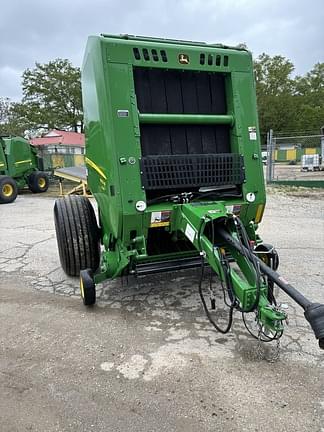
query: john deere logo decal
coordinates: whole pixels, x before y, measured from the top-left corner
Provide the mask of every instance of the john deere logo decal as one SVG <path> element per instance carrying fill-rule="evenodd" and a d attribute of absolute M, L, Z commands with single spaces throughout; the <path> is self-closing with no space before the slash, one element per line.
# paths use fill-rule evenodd
<path fill-rule="evenodd" d="M 189 56 L 186 54 L 179 54 L 179 62 L 182 64 L 189 64 Z"/>

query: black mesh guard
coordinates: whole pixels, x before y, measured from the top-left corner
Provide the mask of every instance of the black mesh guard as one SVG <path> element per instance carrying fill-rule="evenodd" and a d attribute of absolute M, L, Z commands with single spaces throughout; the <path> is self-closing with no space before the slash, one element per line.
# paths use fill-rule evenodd
<path fill-rule="evenodd" d="M 183 155 L 174 155 L 166 156 L 162 155 L 141 157 L 141 169 L 142 183 L 145 190 L 174 189 L 183 189 L 189 187 L 200 187 L 230 185 L 241 185 L 245 179 L 243 155 L 228 153 L 224 154 L 205 154 Z"/>

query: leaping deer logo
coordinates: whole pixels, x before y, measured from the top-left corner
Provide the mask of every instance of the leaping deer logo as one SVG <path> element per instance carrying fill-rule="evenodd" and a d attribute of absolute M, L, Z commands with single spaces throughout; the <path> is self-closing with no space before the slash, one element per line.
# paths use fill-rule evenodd
<path fill-rule="evenodd" d="M 189 64 L 189 56 L 185 54 L 179 54 L 179 62 L 182 64 Z"/>

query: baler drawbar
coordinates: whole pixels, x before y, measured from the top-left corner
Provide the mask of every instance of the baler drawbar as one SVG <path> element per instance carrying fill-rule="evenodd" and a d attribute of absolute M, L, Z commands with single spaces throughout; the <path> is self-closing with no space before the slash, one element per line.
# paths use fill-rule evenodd
<path fill-rule="evenodd" d="M 256 230 L 262 219 L 266 201 L 256 103 L 252 56 L 249 52 L 241 48 L 145 37 L 101 35 L 89 38 L 82 68 L 82 88 L 86 142 L 86 161 L 88 172 L 88 185 L 98 205 L 98 222 L 93 206 L 86 197 L 70 196 L 58 199 L 54 207 L 57 241 L 62 267 L 69 276 L 80 276 L 80 290 L 84 305 L 90 306 L 96 302 L 96 284 L 127 274 L 136 276 L 190 268 L 200 268 L 199 293 L 206 315 L 214 327 L 223 334 L 231 330 L 234 311 L 239 311 L 249 333 L 261 342 L 280 341 L 287 315 L 283 306 L 276 302 L 274 284 L 282 289 L 289 297 L 303 308 L 305 317 L 312 327 L 320 347 L 324 350 L 324 305 L 311 302 L 277 273 L 279 258 L 273 246 L 263 243 Z M 212 282 L 209 288 L 210 307 L 207 306 L 202 282 L 207 265 L 219 281 L 219 287 L 229 311 L 227 326 L 221 327 L 215 318 L 216 294 Z M 252 313 L 257 330 L 248 325 L 246 315 Z"/>

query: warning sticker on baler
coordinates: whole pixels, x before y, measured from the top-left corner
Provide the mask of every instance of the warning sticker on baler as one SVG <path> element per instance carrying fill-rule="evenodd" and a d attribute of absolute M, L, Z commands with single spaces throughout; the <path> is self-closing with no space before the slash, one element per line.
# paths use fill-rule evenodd
<path fill-rule="evenodd" d="M 161 227 L 170 225 L 170 221 L 171 211 L 158 211 L 156 212 L 152 212 L 151 215 L 151 220 L 150 227 Z"/>
<path fill-rule="evenodd" d="M 188 239 L 193 243 L 195 238 L 196 232 L 192 226 L 191 226 L 188 222 L 185 230 L 185 234 Z"/>
<path fill-rule="evenodd" d="M 227 213 L 232 214 L 239 216 L 241 209 L 241 205 L 229 205 L 227 206 L 226 207 Z"/>
<path fill-rule="evenodd" d="M 250 126 L 252 127 L 248 127 L 249 137 L 250 140 L 257 140 L 257 138 L 256 127 L 254 126 Z"/>

